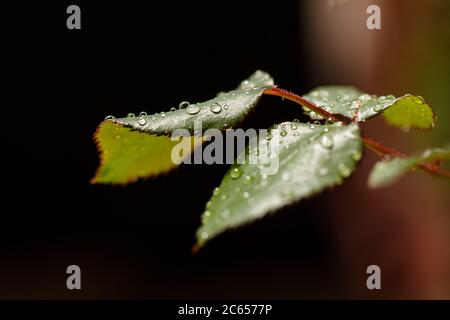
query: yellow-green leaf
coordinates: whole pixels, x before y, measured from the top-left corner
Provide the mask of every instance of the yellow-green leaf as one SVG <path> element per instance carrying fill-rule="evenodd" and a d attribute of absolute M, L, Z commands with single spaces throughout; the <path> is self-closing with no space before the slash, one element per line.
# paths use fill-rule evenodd
<path fill-rule="evenodd" d="M 392 125 L 396 127 L 405 128 L 430 129 L 434 127 L 435 123 L 435 115 L 432 109 L 421 97 L 409 95 L 406 95 L 396 100 L 389 108 L 384 111 L 384 118 Z"/>
<path fill-rule="evenodd" d="M 94 138 L 100 153 L 100 165 L 91 183 L 125 184 L 136 181 L 139 178 L 152 177 L 169 171 L 177 166 L 172 160 L 171 156 L 171 152 L 174 146 L 182 141 L 172 141 L 170 137 L 146 134 L 128 128 L 109 120 L 104 120 L 96 131 Z M 182 138 L 179 139 L 186 139 L 181 143 L 191 143 L 191 150 L 201 144 L 201 138 L 190 137 Z"/>

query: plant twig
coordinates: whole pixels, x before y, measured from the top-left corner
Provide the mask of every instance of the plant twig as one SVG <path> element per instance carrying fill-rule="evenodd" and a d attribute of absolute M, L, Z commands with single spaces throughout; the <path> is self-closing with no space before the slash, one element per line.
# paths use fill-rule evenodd
<path fill-rule="evenodd" d="M 307 99 L 284 89 L 278 88 L 273 88 L 267 89 L 262 93 L 264 94 L 277 96 L 288 99 L 295 102 L 312 111 L 321 116 L 334 122 L 342 122 L 348 124 L 352 122 L 351 119 L 343 115 L 330 113 L 322 108 L 316 105 Z"/>
<path fill-rule="evenodd" d="M 365 146 L 369 149 L 382 156 L 392 156 L 402 158 L 406 158 L 408 156 L 392 148 L 385 146 L 379 142 L 367 137 L 363 137 L 363 142 Z M 436 175 L 445 177 L 450 178 L 450 171 L 444 169 L 434 163 L 430 163 L 424 162 L 426 163 L 421 163 L 417 166 L 423 170 Z"/>

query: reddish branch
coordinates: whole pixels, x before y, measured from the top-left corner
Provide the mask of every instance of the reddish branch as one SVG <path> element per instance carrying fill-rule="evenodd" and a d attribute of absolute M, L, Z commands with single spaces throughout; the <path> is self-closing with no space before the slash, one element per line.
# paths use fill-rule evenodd
<path fill-rule="evenodd" d="M 274 88 L 267 89 L 262 93 L 264 94 L 282 97 L 297 103 L 323 117 L 334 122 L 342 122 L 349 125 L 353 120 L 341 114 L 332 114 L 305 98 L 281 88 L 274 87 Z M 390 156 L 404 158 L 408 156 L 392 148 L 385 146 L 379 142 L 367 137 L 363 137 L 364 146 L 381 156 Z M 422 163 L 417 166 L 421 169 L 427 171 L 433 174 L 450 178 L 450 171 L 444 169 L 440 167 L 440 161 L 436 161 L 434 162 Z"/>
<path fill-rule="evenodd" d="M 380 143 L 372 139 L 367 137 L 363 137 L 363 141 L 365 146 L 369 149 L 382 156 L 390 156 L 403 158 L 407 158 L 406 155 L 392 148 L 387 147 Z M 440 167 L 438 163 L 425 162 L 419 164 L 418 167 L 423 170 L 429 172 L 433 174 L 450 178 L 450 171 L 444 169 Z"/>
<path fill-rule="evenodd" d="M 303 97 L 283 89 L 275 87 L 275 88 L 266 89 L 263 93 L 264 94 L 278 96 L 295 102 L 312 111 L 321 116 L 334 122 L 342 122 L 346 124 L 353 122 L 351 119 L 343 115 L 337 114 L 332 114 Z"/>

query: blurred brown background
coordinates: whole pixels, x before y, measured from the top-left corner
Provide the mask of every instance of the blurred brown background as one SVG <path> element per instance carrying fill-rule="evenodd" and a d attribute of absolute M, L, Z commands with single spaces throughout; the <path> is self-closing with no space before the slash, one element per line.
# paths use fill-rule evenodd
<path fill-rule="evenodd" d="M 439 146 L 450 140 L 450 8 L 450 2 L 443 0 L 411 1 L 369 1 L 359 0 L 337 1 L 310 1 L 308 6 L 309 44 L 306 49 L 314 60 L 307 74 L 319 82 L 353 84 L 369 93 L 401 95 L 411 93 L 423 96 L 432 105 L 438 116 L 438 124 L 433 132 L 404 132 L 391 128 L 379 118 L 364 125 L 364 133 L 388 145 L 410 152 L 418 151 L 428 146 Z M 350 183 L 330 195 L 333 205 L 343 209 L 331 219 L 329 226 L 335 237 L 343 281 L 352 287 L 352 296 L 361 297 L 430 298 L 450 298 L 450 190 L 448 182 L 422 173 L 412 173 L 396 184 L 378 191 L 368 191 L 364 182 L 377 157 L 368 150 L 361 167 Z M 380 265 L 383 275 L 383 293 L 377 296 L 357 286 L 362 280 L 355 277 L 364 266 L 372 263 Z M 381 7 L 381 30 L 370 30 L 362 28 L 368 15 L 361 15 L 371 3 Z"/>

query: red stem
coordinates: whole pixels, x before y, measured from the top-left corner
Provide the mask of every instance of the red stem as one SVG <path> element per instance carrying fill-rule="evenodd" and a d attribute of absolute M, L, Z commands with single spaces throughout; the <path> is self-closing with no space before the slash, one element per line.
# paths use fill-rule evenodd
<path fill-rule="evenodd" d="M 329 119 L 334 122 L 342 122 L 346 124 L 351 123 L 352 120 L 343 115 L 330 113 L 322 108 L 318 106 L 306 99 L 298 95 L 288 91 L 280 88 L 275 87 L 264 90 L 263 94 L 278 96 L 284 98 L 288 99 L 295 102 L 312 111 L 320 115 L 326 119 Z"/>
<path fill-rule="evenodd" d="M 336 122 L 342 122 L 349 125 L 353 120 L 341 114 L 332 114 L 305 98 L 281 88 L 274 87 L 264 90 L 262 94 L 277 96 L 291 100 L 331 121 Z M 396 157 L 405 158 L 408 156 L 392 148 L 385 146 L 379 142 L 367 137 L 363 137 L 363 141 L 365 146 L 379 155 L 384 156 L 388 155 Z M 427 171 L 433 174 L 450 178 L 450 172 L 440 167 L 438 162 L 434 163 L 422 163 L 418 165 L 420 169 Z"/>
<path fill-rule="evenodd" d="M 379 155 L 384 156 L 388 155 L 396 157 L 405 158 L 408 156 L 392 148 L 385 146 L 379 142 L 367 137 L 363 137 L 363 141 L 365 146 Z M 432 163 L 419 163 L 419 168 L 423 170 L 433 174 L 450 178 L 450 171 L 444 170 L 446 169 L 441 168 L 437 165 Z"/>

